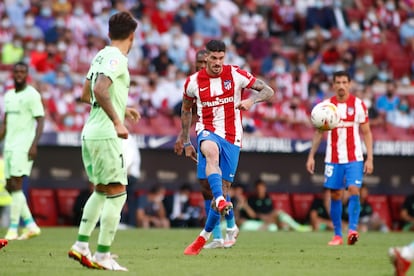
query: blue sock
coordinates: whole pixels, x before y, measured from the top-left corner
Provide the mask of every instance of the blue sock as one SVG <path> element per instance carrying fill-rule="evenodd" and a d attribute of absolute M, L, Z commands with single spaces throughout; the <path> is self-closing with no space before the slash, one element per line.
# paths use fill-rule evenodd
<path fill-rule="evenodd" d="M 213 238 L 214 239 L 223 239 L 222 234 L 220 226 L 220 219 L 219 219 L 212 232 Z"/>
<path fill-rule="evenodd" d="M 227 224 L 227 228 L 233 228 L 235 225 L 235 221 L 233 209 L 230 209 L 229 213 L 225 215 L 226 222 Z M 231 200 L 230 196 L 228 194 L 226 200 L 230 202 Z"/>
<path fill-rule="evenodd" d="M 206 217 L 208 216 L 211 206 L 211 200 L 204 200 L 205 211 Z"/>
<path fill-rule="evenodd" d="M 210 174 L 207 178 L 214 197 L 214 198 L 218 198 L 218 197 L 223 195 L 222 188 L 222 178 L 220 174 L 216 173 L 212 174 Z"/>
<path fill-rule="evenodd" d="M 342 238 L 342 201 L 340 200 L 335 200 L 331 199 L 331 205 L 330 203 L 331 209 L 330 215 L 333 223 L 335 235 L 337 236 L 341 236 Z"/>
<path fill-rule="evenodd" d="M 357 231 L 358 224 L 359 220 L 360 210 L 360 196 L 358 195 L 351 195 L 349 198 L 348 204 L 349 224 L 349 230 L 352 230 Z"/>
<path fill-rule="evenodd" d="M 210 209 L 210 211 L 207 217 L 206 223 L 204 229 L 207 232 L 212 232 L 214 228 L 220 221 L 221 216 L 216 210 L 212 209 Z"/>

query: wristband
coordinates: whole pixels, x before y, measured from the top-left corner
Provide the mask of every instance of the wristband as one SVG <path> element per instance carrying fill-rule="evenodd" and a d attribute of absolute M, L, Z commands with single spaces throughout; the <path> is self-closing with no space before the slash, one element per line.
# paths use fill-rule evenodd
<path fill-rule="evenodd" d="M 192 145 L 191 141 L 183 144 L 184 147 L 191 146 Z"/>

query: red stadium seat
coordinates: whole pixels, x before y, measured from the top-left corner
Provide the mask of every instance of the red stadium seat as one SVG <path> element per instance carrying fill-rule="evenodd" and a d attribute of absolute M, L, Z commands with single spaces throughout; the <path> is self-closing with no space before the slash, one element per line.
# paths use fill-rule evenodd
<path fill-rule="evenodd" d="M 36 222 L 40 226 L 55 226 L 58 224 L 58 220 L 57 207 L 55 193 L 53 189 L 40 189 L 34 188 L 29 190 L 29 194 L 30 206 L 32 214 Z"/>
<path fill-rule="evenodd" d="M 395 230 L 400 230 L 400 214 L 402 206 L 403 203 L 406 197 L 407 196 L 401 195 L 390 195 L 388 198 L 391 211 L 391 216 L 393 225 L 392 229 Z"/>
<path fill-rule="evenodd" d="M 290 196 L 288 193 L 280 193 L 270 192 L 269 195 L 271 197 L 273 204 L 274 209 L 278 209 L 282 210 L 292 216 L 294 214 L 293 213 Z"/>
<path fill-rule="evenodd" d="M 392 224 L 390 208 L 388 203 L 388 199 L 386 195 L 369 195 L 367 199 L 367 200 L 371 205 L 373 209 L 374 212 L 378 213 L 378 214 L 391 230 Z"/>
<path fill-rule="evenodd" d="M 58 209 L 59 223 L 61 225 L 72 225 L 73 223 L 73 206 L 81 190 L 77 189 L 57 189 L 56 192 Z"/>
<path fill-rule="evenodd" d="M 294 218 L 300 222 L 305 222 L 308 216 L 309 211 L 312 203 L 316 195 L 312 194 L 292 194 L 292 197 L 291 195 L 293 210 Z"/>
<path fill-rule="evenodd" d="M 190 205 L 196 207 L 200 207 L 204 209 L 204 199 L 202 193 L 197 191 L 192 191 L 190 195 L 189 200 Z"/>

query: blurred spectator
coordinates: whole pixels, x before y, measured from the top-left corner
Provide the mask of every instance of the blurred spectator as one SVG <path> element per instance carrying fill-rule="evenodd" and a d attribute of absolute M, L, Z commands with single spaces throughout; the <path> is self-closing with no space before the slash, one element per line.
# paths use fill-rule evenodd
<path fill-rule="evenodd" d="M 393 30 L 391 31 L 397 30 L 401 23 L 401 19 L 400 14 L 396 7 L 395 2 L 395 0 L 376 0 L 374 4 L 377 16 L 380 23 L 383 29 Z"/>
<path fill-rule="evenodd" d="M 348 27 L 342 31 L 340 38 L 341 41 L 345 41 L 344 40 L 348 41 L 352 43 L 357 43 L 361 41 L 363 37 L 363 31 L 361 30 L 360 23 L 358 19 L 352 19 Z"/>
<path fill-rule="evenodd" d="M 306 30 L 310 30 L 315 28 L 317 26 L 326 31 L 330 30 L 336 26 L 335 18 L 333 12 L 332 7 L 326 6 L 323 0 L 315 0 L 313 6 L 309 6 L 306 11 L 306 20 L 305 22 Z"/>
<path fill-rule="evenodd" d="M 163 202 L 165 195 L 165 188 L 159 185 L 154 185 L 147 194 L 144 194 L 138 197 L 137 202 L 136 219 L 138 227 L 147 228 L 169 228 L 170 226 L 169 220 L 166 215 L 166 212 L 164 207 Z"/>
<path fill-rule="evenodd" d="M 311 205 L 309 212 L 309 221 L 312 227 L 313 231 L 333 230 L 333 225 L 330 216 L 330 189 L 324 189 L 321 195 L 316 195 Z"/>
<path fill-rule="evenodd" d="M 164 204 L 168 218 L 169 218 L 171 227 L 199 227 L 200 225 L 201 211 L 199 207 L 191 206 L 189 200 L 192 189 L 190 185 L 185 183 L 180 186 L 178 191 L 171 195 L 167 196 L 164 200 Z"/>
<path fill-rule="evenodd" d="M 24 21 L 24 25 L 18 28 L 17 31 L 24 41 L 26 42 L 34 40 L 39 40 L 44 38 L 44 34 L 40 28 L 34 24 L 35 22 L 35 17 L 33 13 L 29 12 L 28 12 L 25 17 Z"/>
<path fill-rule="evenodd" d="M 282 210 L 275 208 L 272 200 L 267 192 L 266 183 L 260 179 L 255 182 L 255 191 L 252 195 L 248 197 L 247 203 L 249 207 L 243 205 L 244 212 L 241 215 L 242 220 L 247 219 L 241 225 L 241 230 L 265 230 L 274 231 L 279 229 L 282 230 L 288 230 L 292 229 L 296 231 L 303 232 L 311 231 L 310 227 L 306 225 L 302 225 L 297 222 L 288 214 Z"/>
<path fill-rule="evenodd" d="M 195 31 L 194 18 L 194 14 L 192 10 L 189 7 L 188 3 L 183 2 L 185 3 L 182 3 L 174 17 L 174 22 L 176 22 L 180 25 L 182 30 L 187 36 L 191 37 Z"/>
<path fill-rule="evenodd" d="M 414 194 L 413 194 L 406 196 L 406 197 L 401 207 L 400 216 L 401 221 L 402 225 L 402 229 L 405 231 L 414 231 Z"/>
<path fill-rule="evenodd" d="M 376 105 L 376 107 L 378 111 L 384 119 L 386 121 L 388 121 L 388 119 L 391 113 L 397 110 L 400 102 L 400 97 L 397 93 L 396 87 L 396 82 L 392 80 L 388 80 L 386 84 L 385 93 L 377 98 Z"/>
<path fill-rule="evenodd" d="M 411 51 L 414 50 L 414 11 L 410 13 L 409 13 L 406 20 L 402 23 L 400 28 L 399 29 L 399 36 L 400 42 L 403 46 L 407 46 Z"/>
<path fill-rule="evenodd" d="M 72 4 L 70 1 L 66 0 L 55 0 L 54 2 L 53 0 L 52 9 L 53 13 L 57 15 L 61 15 L 64 16 L 69 14 L 72 10 Z"/>
<path fill-rule="evenodd" d="M 274 41 L 276 42 L 271 45 L 270 53 L 265 57 L 263 59 L 261 67 L 261 74 L 264 76 L 271 76 L 276 73 L 282 73 L 286 72 L 290 70 L 290 64 L 289 60 L 285 57 L 283 56 L 282 52 L 282 48 L 281 41 Z M 278 61 L 277 65 L 276 61 Z"/>
<path fill-rule="evenodd" d="M 332 8 L 332 12 L 334 20 L 334 26 L 330 29 L 336 29 L 340 33 L 344 32 L 347 28 L 349 23 L 348 20 L 347 14 L 345 8 L 344 8 L 341 0 L 333 0 Z"/>
<path fill-rule="evenodd" d="M 167 73 L 167 70 L 170 65 L 173 65 L 173 61 L 168 55 L 168 49 L 167 45 L 161 45 L 159 55 L 152 59 L 151 62 L 151 66 L 153 66 L 154 71 L 160 76 L 165 77 Z"/>
<path fill-rule="evenodd" d="M 378 77 L 379 69 L 377 65 L 376 65 L 374 61 L 374 57 L 372 52 L 370 49 L 366 49 L 361 57 L 356 60 L 356 66 L 355 79 L 358 83 L 365 84 L 372 84 L 373 81 Z M 356 74 L 361 74 L 359 75 Z"/>
<path fill-rule="evenodd" d="M 377 15 L 374 7 L 370 7 L 365 16 L 363 20 L 364 38 L 365 39 L 370 42 L 377 44 L 381 43 L 384 39 L 384 35 L 382 27 L 378 19 L 378 15 Z"/>
<path fill-rule="evenodd" d="M 16 31 L 12 24 L 11 23 L 9 18 L 7 15 L 3 15 L 1 18 L 0 27 L 1 25 L 0 32 L 0 45 L 5 43 L 9 43 L 12 41 L 13 35 L 14 35 Z"/>
<path fill-rule="evenodd" d="M 221 0 L 219 1 L 215 1 L 211 11 L 212 16 L 216 19 L 220 26 L 223 31 L 224 29 L 227 33 L 228 32 L 233 30 L 235 26 L 234 26 L 240 11 L 239 12 L 239 8 L 235 2 L 234 1 L 226 0 Z"/>
<path fill-rule="evenodd" d="M 48 36 L 46 36 L 48 32 L 55 24 L 55 19 L 53 16 L 52 9 L 49 3 L 47 2 L 43 2 L 41 6 L 40 12 L 35 18 L 35 25 L 39 27 L 42 31 L 46 38 Z"/>
<path fill-rule="evenodd" d="M 287 41 L 293 41 L 294 39 L 292 36 L 300 34 L 301 30 L 300 24 L 295 7 L 292 4 L 293 0 L 282 0 L 279 5 L 273 5 L 271 12 L 269 16 L 268 27 L 269 31 L 272 36 L 280 36 L 285 37 Z"/>
<path fill-rule="evenodd" d="M 390 112 L 387 117 L 387 121 L 395 126 L 400 127 L 406 129 L 414 129 L 414 119 L 413 115 L 410 111 L 410 106 L 407 97 L 402 97 L 398 105 L 397 109 Z"/>
<path fill-rule="evenodd" d="M 167 11 L 168 6 L 167 8 L 166 2 L 162 0 L 157 2 L 157 8 L 153 10 L 152 11 L 150 15 L 151 24 L 155 27 L 159 34 L 162 34 L 168 31 L 169 27 L 172 23 L 174 19 L 173 14 L 173 13 Z"/>
<path fill-rule="evenodd" d="M 212 0 L 206 0 L 206 1 L 202 9 L 200 7 L 196 12 L 194 18 L 195 31 L 200 34 L 206 39 L 212 39 L 216 38 L 216 39 L 221 37 L 221 30 L 220 25 L 216 18 L 212 16 L 212 11 L 213 5 Z"/>
<path fill-rule="evenodd" d="M 242 9 L 242 11 L 237 18 L 238 19 L 237 23 L 237 28 L 242 31 L 247 41 L 249 41 L 254 38 L 257 34 L 259 30 L 264 30 L 266 25 L 265 26 L 265 21 L 262 15 L 258 14 L 256 10 L 256 3 L 253 1 L 249 1 Z"/>
<path fill-rule="evenodd" d="M 16 63 L 22 60 L 24 56 L 24 51 L 22 38 L 18 34 L 14 34 L 12 40 L 4 43 L 1 49 L 1 63 L 7 65 L 11 65 Z"/>
<path fill-rule="evenodd" d="M 6 0 L 4 1 L 7 14 L 10 19 L 11 23 L 15 28 L 19 28 L 23 26 L 24 24 L 24 16 L 26 12 L 30 9 L 31 1 L 27 0 Z"/>

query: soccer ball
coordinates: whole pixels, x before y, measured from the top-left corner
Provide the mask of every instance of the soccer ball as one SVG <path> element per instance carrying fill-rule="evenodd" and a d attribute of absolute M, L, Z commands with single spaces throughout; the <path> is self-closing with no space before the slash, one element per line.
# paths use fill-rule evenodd
<path fill-rule="evenodd" d="M 337 107 L 333 103 L 327 102 L 322 102 L 318 104 L 312 109 L 311 116 L 311 121 L 315 128 L 319 129 L 320 130 L 326 131 L 334 129 L 339 124 L 340 120 L 340 118 Z"/>

